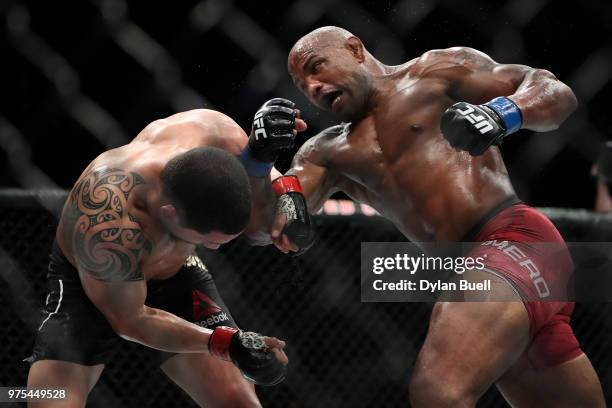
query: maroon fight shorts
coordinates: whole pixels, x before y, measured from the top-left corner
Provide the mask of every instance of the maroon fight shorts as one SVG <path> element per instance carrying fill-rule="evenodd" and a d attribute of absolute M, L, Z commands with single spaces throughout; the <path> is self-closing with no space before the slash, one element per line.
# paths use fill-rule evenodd
<path fill-rule="evenodd" d="M 521 297 L 528 313 L 530 325 L 530 342 L 526 351 L 527 360 L 534 368 L 549 368 L 573 359 L 583 353 L 569 323 L 570 318 L 575 306 L 574 302 L 546 301 L 550 296 L 549 292 L 561 288 L 568 290 L 567 284 L 573 272 L 573 262 L 562 237 L 550 220 L 543 214 L 534 208 L 519 202 L 515 203 L 501 210 L 486 222 L 473 237 L 473 241 L 481 243 L 470 251 L 470 257 L 486 256 L 485 269 L 507 281 Z M 556 300 L 564 298 L 552 297 Z"/>

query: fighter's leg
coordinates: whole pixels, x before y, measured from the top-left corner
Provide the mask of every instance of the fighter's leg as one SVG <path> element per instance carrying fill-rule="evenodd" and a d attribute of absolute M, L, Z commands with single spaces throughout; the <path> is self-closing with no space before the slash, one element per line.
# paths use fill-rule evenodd
<path fill-rule="evenodd" d="M 533 368 L 524 358 L 520 360 L 498 381 L 497 386 L 508 402 L 514 407 L 542 407 L 566 408 L 581 407 L 602 408 L 606 406 L 601 385 L 595 371 L 588 358 L 584 353 L 579 356 L 552 368 L 538 369 Z"/>
<path fill-rule="evenodd" d="M 463 279 L 474 281 L 491 280 L 492 290 L 496 299 L 510 299 L 515 301 L 497 302 L 484 301 L 478 302 L 438 302 L 434 307 L 426 340 L 418 356 L 410 384 L 410 399 L 413 407 L 473 407 L 480 396 L 517 361 L 527 346 L 529 339 L 529 321 L 527 312 L 519 296 L 511 285 L 502 278 L 483 271 L 469 271 L 464 274 Z"/>
<path fill-rule="evenodd" d="M 104 368 L 103 364 L 91 366 L 83 365 L 65 361 L 53 360 L 38 360 L 32 364 L 28 376 L 27 387 L 45 389 L 54 388 L 65 389 L 67 393 L 67 398 L 63 400 L 51 400 L 28 403 L 28 407 L 43 408 L 70 408 L 85 407 L 88 395 L 99 378 Z"/>
<path fill-rule="evenodd" d="M 180 354 L 170 358 L 161 365 L 162 370 L 194 400 L 198 405 L 208 407 L 226 407 L 230 408 L 237 407 L 261 407 L 253 385 L 242 377 L 238 369 L 233 364 L 199 352 L 198 354 Z"/>
<path fill-rule="evenodd" d="M 25 360 L 31 363 L 28 378 L 28 387 L 41 388 L 62 388 L 67 390 L 69 396 L 66 400 L 55 403 L 51 401 L 32 403 L 28 406 L 41 407 L 83 407 L 91 390 L 97 381 L 113 349 L 120 339 L 114 332 L 104 317 L 91 302 L 83 290 L 76 269 L 68 263 L 58 246 L 54 242 L 47 278 L 47 295 L 32 355 Z"/>

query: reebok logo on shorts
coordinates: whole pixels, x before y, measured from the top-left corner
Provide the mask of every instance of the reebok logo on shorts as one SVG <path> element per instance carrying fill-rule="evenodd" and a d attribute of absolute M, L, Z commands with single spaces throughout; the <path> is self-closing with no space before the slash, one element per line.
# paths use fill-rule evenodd
<path fill-rule="evenodd" d="M 197 267 L 203 270 L 203 271 L 207 271 L 207 268 L 198 256 L 193 255 L 188 257 L 187 256 L 186 262 L 185 260 L 184 266 L 189 267 Z"/>
<path fill-rule="evenodd" d="M 219 323 L 230 320 L 229 319 L 229 318 L 225 312 L 223 312 L 218 315 L 214 315 L 207 318 L 203 320 L 193 322 L 199 326 L 208 328 L 216 325 Z"/>
<path fill-rule="evenodd" d="M 196 288 L 192 293 L 193 315 L 193 321 L 200 326 L 205 327 L 211 326 L 221 322 L 229 320 L 227 313 L 223 312 L 221 308 L 209 297 L 201 292 Z"/>

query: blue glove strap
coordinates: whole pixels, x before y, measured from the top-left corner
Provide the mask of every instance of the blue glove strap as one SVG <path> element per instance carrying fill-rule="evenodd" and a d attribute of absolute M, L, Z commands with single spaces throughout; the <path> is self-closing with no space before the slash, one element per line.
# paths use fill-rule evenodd
<path fill-rule="evenodd" d="M 502 96 L 493 99 L 485 104 L 487 106 L 495 111 L 501 118 L 506 129 L 505 136 L 507 136 L 519 130 L 522 124 L 522 115 L 520 110 L 514 102 L 507 98 Z"/>
<path fill-rule="evenodd" d="M 273 162 L 262 162 L 255 159 L 252 155 L 251 149 L 247 143 L 238 158 L 245 168 L 249 176 L 262 178 L 269 175 L 274 164 Z"/>

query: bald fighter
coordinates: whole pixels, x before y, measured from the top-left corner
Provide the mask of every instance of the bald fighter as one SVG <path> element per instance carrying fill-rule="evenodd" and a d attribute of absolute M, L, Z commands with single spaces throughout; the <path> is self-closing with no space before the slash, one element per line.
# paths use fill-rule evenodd
<path fill-rule="evenodd" d="M 280 98 L 265 103 L 256 115 L 250 137 L 229 117 L 212 110 L 192 110 L 152 122 L 129 144 L 103 153 L 92 161 L 76 182 L 65 204 L 58 227 L 49 265 L 47 298 L 31 362 L 27 387 L 68 389 L 68 399 L 61 406 L 82 407 L 118 343 L 124 339 L 147 346 L 146 355 L 202 407 L 260 407 L 252 382 L 263 385 L 275 385 L 284 379 L 287 358 L 283 351 L 285 343 L 275 338 L 239 330 L 218 292 L 207 268 L 194 252 L 199 245 L 214 250 L 244 232 L 254 238 L 268 231 L 276 200 L 266 201 L 273 164 L 280 151 L 291 146 L 296 132 L 305 128 L 305 123 L 297 117 L 292 102 Z M 301 205 L 303 198 L 293 193 L 288 198 L 279 193 L 280 199 Z M 279 245 L 289 237 L 282 235 L 276 240 Z M 56 405 L 44 402 L 35 406 Z"/>
<path fill-rule="evenodd" d="M 521 128 L 541 132 L 556 129 L 578 105 L 573 92 L 550 72 L 521 65 L 500 64 L 475 49 L 460 47 L 430 51 L 401 65 L 389 67 L 373 57 L 355 35 L 336 27 L 323 27 L 308 34 L 294 45 L 288 57 L 288 69 L 296 86 L 318 107 L 330 111 L 345 124 L 327 129 L 306 142 L 295 156 L 290 173 L 298 178 L 310 210 L 315 212 L 332 193 L 341 190 L 357 201 L 369 204 L 393 222 L 408 239 L 415 242 L 496 242 L 500 244 L 476 249 L 489 256 L 485 270 L 465 272 L 464 278 L 474 280 L 491 279 L 495 298 L 516 300 L 512 302 L 438 302 L 433 309 L 427 337 L 419 355 L 410 384 L 410 399 L 413 407 L 472 407 L 490 386 L 495 383 L 510 404 L 522 407 L 601 407 L 605 405 L 599 380 L 587 357 L 581 351 L 569 323 L 573 303 L 529 301 L 538 298 L 532 279 L 502 252 L 502 246 L 513 242 L 535 262 L 544 280 L 559 281 L 572 272 L 568 253 L 561 254 L 553 264 L 520 242 L 551 242 L 564 245 L 560 234 L 544 215 L 517 200 L 497 145 Z M 279 236 L 283 222 L 279 216 L 273 235 Z"/>

